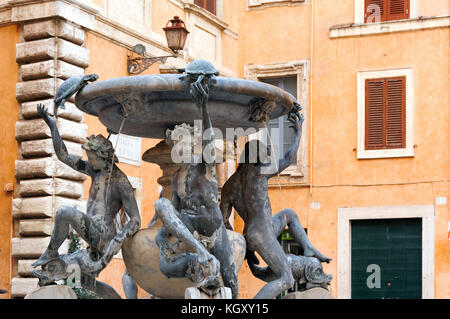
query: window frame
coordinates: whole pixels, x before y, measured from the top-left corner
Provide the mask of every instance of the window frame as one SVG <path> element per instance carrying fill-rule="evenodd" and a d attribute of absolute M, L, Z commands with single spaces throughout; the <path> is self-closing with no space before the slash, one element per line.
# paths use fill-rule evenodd
<path fill-rule="evenodd" d="M 244 67 L 244 79 L 257 81 L 263 79 L 289 77 L 297 76 L 297 99 L 303 109 L 302 112 L 304 116 L 305 120 L 302 127 L 302 136 L 297 153 L 296 164 L 288 167 L 281 173 L 279 178 L 272 178 L 269 182 L 269 186 L 282 186 L 303 185 L 307 182 L 308 170 L 308 149 L 310 124 L 308 120 L 309 116 L 309 92 L 310 70 L 310 60 L 299 60 L 286 62 L 261 64 L 246 64 Z M 260 134 L 259 132 L 248 137 L 249 140 L 258 138 L 260 140 Z"/>
<path fill-rule="evenodd" d="M 414 121 L 414 85 L 413 72 L 412 68 L 375 71 L 363 71 L 357 72 L 357 159 L 385 158 L 402 157 L 414 157 L 414 141 L 413 137 Z M 365 148 L 366 142 L 365 138 L 366 134 L 366 80 L 369 79 L 394 78 L 403 76 L 406 78 L 405 89 L 405 148 L 399 148 L 372 149 L 368 150 Z"/>

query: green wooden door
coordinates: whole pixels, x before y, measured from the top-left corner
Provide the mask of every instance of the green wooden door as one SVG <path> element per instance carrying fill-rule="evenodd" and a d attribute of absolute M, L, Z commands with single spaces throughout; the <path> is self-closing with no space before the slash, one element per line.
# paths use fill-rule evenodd
<path fill-rule="evenodd" d="M 377 299 L 382 298 L 391 299 L 402 298 L 421 298 L 422 294 L 422 220 L 418 217 L 408 219 L 389 219 L 357 220 L 351 221 L 351 292 L 352 298 Z"/>

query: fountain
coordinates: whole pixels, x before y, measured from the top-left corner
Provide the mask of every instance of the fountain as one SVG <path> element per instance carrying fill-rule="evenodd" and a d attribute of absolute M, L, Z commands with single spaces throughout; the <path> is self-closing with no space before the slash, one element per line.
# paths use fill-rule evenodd
<path fill-rule="evenodd" d="M 215 166 L 216 162 L 214 138 L 231 139 L 253 133 L 266 126 L 268 120 L 288 114 L 299 114 L 297 101 L 288 93 L 274 86 L 260 82 L 221 77 L 208 61 L 198 60 L 189 64 L 184 72 L 179 74 L 143 75 L 98 81 L 85 86 L 76 94 L 75 103 L 81 111 L 97 117 L 110 133 L 123 134 L 147 138 L 166 139 L 143 154 L 143 160 L 161 165 L 163 175 L 158 182 L 163 185 L 162 197 L 155 203 L 156 214 L 148 228 L 137 230 L 133 223 L 114 245 L 117 235 L 108 237 L 110 244 L 104 253 L 94 257 L 88 253 L 78 253 L 76 259 L 65 256 L 41 257 L 42 271 L 34 271 L 44 285 L 51 281 L 54 268 L 47 265 L 57 262 L 64 264 L 61 278 L 68 274 L 64 267 L 73 263 L 80 265 L 82 274 L 91 289 L 97 285 L 94 279 L 120 247 L 130 277 L 141 287 L 152 295 L 162 298 L 205 297 L 237 297 L 238 286 L 237 273 L 243 264 L 246 251 L 246 242 L 243 236 L 231 230 L 227 220 L 223 220 L 219 205 Z M 106 190 L 103 204 L 107 210 L 112 192 L 110 188 L 111 178 L 116 182 L 120 171 L 114 164 L 113 154 L 105 171 L 108 177 L 101 188 Z M 178 162 L 174 161 L 172 149 L 181 145 L 188 151 L 188 161 Z M 54 137 L 55 150 L 60 146 Z M 78 162 L 72 167 L 79 168 Z M 105 296 L 113 296 L 111 292 Z"/>

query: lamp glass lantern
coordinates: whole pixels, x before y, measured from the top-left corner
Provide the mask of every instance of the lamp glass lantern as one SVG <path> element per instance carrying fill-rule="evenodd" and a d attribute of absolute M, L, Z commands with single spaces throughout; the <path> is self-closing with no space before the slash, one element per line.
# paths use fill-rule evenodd
<path fill-rule="evenodd" d="M 173 19 L 169 20 L 165 28 L 162 29 L 165 31 L 168 46 L 172 51 L 176 53 L 184 48 L 187 37 L 189 33 L 183 21 L 176 15 Z M 171 24 L 169 27 L 169 22 Z"/>

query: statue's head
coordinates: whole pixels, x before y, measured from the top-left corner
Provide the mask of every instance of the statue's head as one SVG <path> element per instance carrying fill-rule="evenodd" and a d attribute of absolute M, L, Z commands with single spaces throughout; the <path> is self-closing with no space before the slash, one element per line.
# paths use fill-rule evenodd
<path fill-rule="evenodd" d="M 82 145 L 82 147 L 86 152 L 88 159 L 89 163 L 92 165 L 94 169 L 99 170 L 111 164 L 113 158 L 114 158 L 114 162 L 118 162 L 118 159 L 114 153 L 114 149 L 112 145 L 111 141 L 104 137 L 104 136 L 100 134 L 98 135 L 92 135 L 88 137 L 87 142 Z"/>
<path fill-rule="evenodd" d="M 202 134 L 198 131 L 199 127 L 190 125 L 183 123 L 184 124 L 177 125 L 172 129 L 166 129 L 166 143 L 172 147 L 171 155 L 173 163 L 182 163 L 189 164 L 195 162 L 194 157 L 198 156 L 201 160 L 202 152 Z"/>
<path fill-rule="evenodd" d="M 306 288 L 309 289 L 315 287 L 321 287 L 327 290 L 333 277 L 331 274 L 327 274 L 323 271 L 322 264 L 317 258 L 313 257 L 303 257 L 306 261 L 305 260 L 306 266 L 305 264 L 304 274 L 306 281 Z"/>
<path fill-rule="evenodd" d="M 98 75 L 93 73 L 94 74 L 89 74 L 85 76 L 85 79 L 88 81 L 92 81 L 90 82 L 96 81 L 99 77 Z"/>
<path fill-rule="evenodd" d="M 241 156 L 240 163 L 250 164 L 257 165 L 262 165 L 270 163 L 271 159 L 271 153 L 270 148 L 264 143 L 257 139 L 248 141 L 245 145 L 244 151 Z"/>

